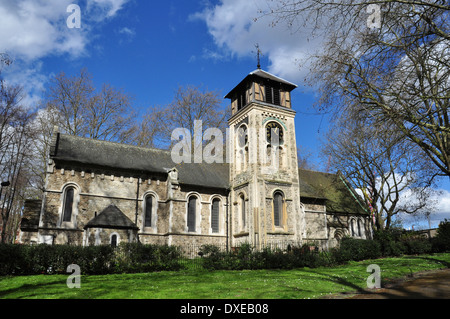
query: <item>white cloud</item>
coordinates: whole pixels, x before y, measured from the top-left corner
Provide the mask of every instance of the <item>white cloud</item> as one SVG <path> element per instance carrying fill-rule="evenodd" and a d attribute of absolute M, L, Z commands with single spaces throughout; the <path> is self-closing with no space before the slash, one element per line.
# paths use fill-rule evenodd
<path fill-rule="evenodd" d="M 81 28 L 68 28 L 66 19 L 72 14 L 66 10 L 74 0 L 4 0 L 0 4 L 0 52 L 7 52 L 17 58 L 29 61 L 56 54 L 67 54 L 72 57 L 78 57 L 85 52 L 89 37 L 96 23 L 114 16 L 128 0 L 89 0 L 84 8 L 80 6 Z"/>
<path fill-rule="evenodd" d="M 450 219 L 450 191 L 440 188 L 435 188 L 429 193 L 429 197 L 427 200 L 427 207 L 414 214 L 409 214 L 401 212 L 395 215 L 394 219 L 399 219 L 402 223 L 403 227 L 410 230 L 414 224 L 414 229 L 424 229 L 429 227 L 433 228 L 437 228 L 440 222 L 446 219 Z M 417 193 L 415 193 L 409 188 L 404 188 L 399 195 L 399 200 L 396 205 L 396 208 L 405 207 L 411 208 L 419 203 L 418 200 Z M 354 190 L 363 198 L 363 193 L 359 188 Z M 387 208 L 391 206 L 389 200 L 386 204 Z M 406 185 L 399 185 L 400 189 Z M 385 192 L 387 192 L 389 188 L 385 187 Z"/>
<path fill-rule="evenodd" d="M 91 11 L 95 11 L 99 19 L 103 19 L 105 17 L 109 18 L 114 16 L 128 1 L 129 0 L 90 0 L 92 1 L 88 1 L 88 3 L 87 10 L 93 12 Z"/>
<path fill-rule="evenodd" d="M 74 52 L 73 50 L 79 51 L 83 49 L 83 42 L 80 47 L 80 41 L 74 41 L 70 38 L 76 33 L 71 34 L 67 32 L 67 27 L 65 22 L 66 8 L 71 2 L 70 0 L 36 1 L 25 0 L 19 1 L 7 1 L 0 2 L 0 13 L 1 19 L 0 26 L 0 50 L 8 53 L 16 58 L 27 60 L 29 61 L 43 57 L 51 53 L 62 53 L 65 51 Z"/>
<path fill-rule="evenodd" d="M 30 63 L 25 63 L 21 61 L 17 61 L 9 67 L 4 69 L 5 73 L 6 82 L 12 85 L 19 85 L 23 87 L 25 95 L 21 102 L 22 105 L 28 108 L 32 108 L 36 107 L 41 98 L 45 88 L 45 86 L 49 79 L 49 76 L 42 73 L 42 67 L 43 65 L 41 61 Z"/>
<path fill-rule="evenodd" d="M 119 30 L 120 35 L 121 34 L 127 35 L 129 36 L 133 36 L 135 35 L 135 31 L 127 27 L 124 27 Z"/>
<path fill-rule="evenodd" d="M 404 213 L 399 213 L 397 217 L 401 220 L 404 227 L 410 230 L 414 224 L 414 229 L 437 228 L 440 222 L 446 219 L 450 220 L 450 191 L 442 189 L 438 189 L 438 195 L 431 196 L 430 201 L 435 202 L 434 208 L 426 213 L 429 213 L 429 217 L 424 214 L 420 214 L 415 216 Z"/>
<path fill-rule="evenodd" d="M 282 21 L 274 26 L 272 24 L 274 16 L 261 16 L 260 10 L 267 9 L 267 0 L 246 1 L 234 0 L 224 0 L 219 4 L 213 7 L 209 7 L 191 16 L 191 20 L 199 19 L 205 22 L 212 37 L 219 51 L 218 55 L 226 54 L 237 57 L 254 56 L 255 44 L 258 43 L 264 55 L 269 61 L 271 65 L 261 67 L 277 75 L 298 83 L 302 80 L 309 71 L 305 64 L 301 69 L 299 65 L 321 44 L 321 38 L 309 40 L 311 30 L 306 27 L 293 34 L 286 22 Z"/>
<path fill-rule="evenodd" d="M 0 5 L 0 53 L 7 53 L 14 61 L 12 67 L 3 69 L 5 78 L 12 83 L 20 83 L 24 85 L 25 91 L 31 95 L 25 99 L 24 103 L 31 103 L 36 102 L 43 82 L 47 76 L 40 74 L 42 66 L 40 62 L 43 58 L 51 56 L 64 56 L 70 59 L 75 59 L 88 54 L 87 47 L 95 31 L 96 26 L 116 15 L 128 0 L 87 0 L 86 6 L 80 5 L 81 28 L 68 28 L 67 19 L 73 12 L 67 12 L 68 6 L 77 1 L 69 0 L 1 0 Z"/>
<path fill-rule="evenodd" d="M 437 222 L 441 221 L 445 219 L 449 219 L 450 221 L 450 191 L 441 189 L 441 195 L 439 195 L 435 198 L 436 202 L 436 207 L 435 212 L 431 214 L 431 219 Z"/>

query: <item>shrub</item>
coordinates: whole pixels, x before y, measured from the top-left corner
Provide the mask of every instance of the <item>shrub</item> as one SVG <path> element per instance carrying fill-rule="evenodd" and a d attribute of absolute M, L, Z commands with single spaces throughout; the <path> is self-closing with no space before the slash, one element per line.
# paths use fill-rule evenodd
<path fill-rule="evenodd" d="M 209 270 L 218 269 L 226 269 L 225 263 L 226 264 L 225 260 L 227 257 L 227 253 L 220 251 L 219 247 L 218 247 L 214 245 L 204 245 L 201 247 L 201 251 L 203 254 L 203 262 L 202 266 L 206 269 L 211 269 Z"/>
<path fill-rule="evenodd" d="M 433 238 L 432 243 L 433 247 L 433 251 L 439 252 L 443 252 L 450 251 L 450 222 L 446 218 L 444 221 L 440 223 L 437 230 L 437 234 L 435 238 Z"/>
<path fill-rule="evenodd" d="M 177 270 L 181 268 L 178 262 L 180 253 L 177 247 L 135 244 L 127 244 L 114 248 L 108 245 L 83 247 L 79 246 L 59 245 L 47 245 L 43 244 L 31 246 L 6 244 L 0 244 L 0 275 L 21 275 L 67 273 L 67 267 L 71 264 L 76 264 L 80 267 L 82 274 L 105 274 L 117 272 L 143 272 L 163 270 Z"/>
<path fill-rule="evenodd" d="M 121 243 L 116 250 L 115 268 L 116 272 L 134 273 L 139 272 L 146 272 L 166 270 L 177 270 L 181 268 L 181 266 L 178 262 L 181 255 L 180 251 L 177 247 L 164 245 L 163 246 L 157 245 L 134 243 Z"/>
<path fill-rule="evenodd" d="M 381 256 L 387 257 L 390 256 L 400 256 L 407 252 L 407 248 L 403 242 L 400 242 L 401 236 L 402 238 L 403 231 L 399 229 L 391 229 L 387 230 L 382 230 L 374 231 L 374 240 L 379 243 L 381 252 Z"/>
<path fill-rule="evenodd" d="M 375 259 L 381 257 L 381 250 L 380 243 L 374 240 L 369 240 L 349 238 L 345 238 L 341 241 L 339 249 L 334 251 L 334 257 L 337 262 L 343 262 L 351 260 L 358 261 L 368 259 Z"/>
<path fill-rule="evenodd" d="M 27 250 L 28 246 L 21 245 L 5 244 L 0 244 L 0 275 L 18 275 L 23 274 L 28 272 L 29 264 L 27 256 Z"/>
<path fill-rule="evenodd" d="M 407 248 L 407 254 L 413 255 L 431 253 L 432 251 L 432 246 L 431 242 L 427 239 L 418 239 L 414 240 L 409 240 L 405 242 L 405 244 Z"/>
<path fill-rule="evenodd" d="M 66 262 L 67 264 L 74 263 L 79 265 L 83 274 L 107 274 L 112 272 L 114 264 L 115 254 L 114 248 L 108 245 L 102 245 L 100 246 L 92 246 L 82 247 L 81 251 L 76 250 L 72 251 L 73 255 L 72 256 L 74 261 L 77 256 L 79 263 L 75 262 L 68 262 L 71 260 L 67 259 Z"/>
<path fill-rule="evenodd" d="M 276 248 L 272 249 L 268 247 L 264 248 L 260 251 L 258 251 L 248 244 L 243 244 L 233 251 L 228 253 L 221 251 L 217 246 L 211 245 L 204 245 L 201 250 L 203 253 L 203 268 L 217 270 L 221 269 L 226 270 L 256 269 L 290 269 L 304 267 L 317 267 L 330 265 L 334 260 L 329 252 L 318 252 L 310 250 L 309 246 L 293 247 L 288 250 L 284 250 Z"/>

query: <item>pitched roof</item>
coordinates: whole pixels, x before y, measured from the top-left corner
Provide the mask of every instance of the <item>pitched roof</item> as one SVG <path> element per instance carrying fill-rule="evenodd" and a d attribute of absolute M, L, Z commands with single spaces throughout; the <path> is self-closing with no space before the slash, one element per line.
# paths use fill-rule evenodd
<path fill-rule="evenodd" d="M 281 83 L 287 90 L 291 91 L 296 88 L 297 88 L 297 85 L 293 83 L 281 78 L 274 75 L 270 73 L 260 69 L 256 69 L 248 74 L 245 78 L 226 95 L 225 98 L 232 98 L 234 92 L 238 89 L 239 89 L 248 82 L 256 78 L 260 78 L 275 81 Z"/>
<path fill-rule="evenodd" d="M 106 208 L 95 217 L 88 222 L 84 227 L 84 229 L 91 228 L 101 228 L 124 229 L 138 229 L 135 223 L 132 222 L 119 208 L 114 205 L 110 205 Z"/>
<path fill-rule="evenodd" d="M 147 148 L 118 143 L 92 139 L 58 133 L 58 135 L 54 142 L 50 156 L 56 162 L 61 161 L 105 168 L 119 169 L 128 170 L 136 172 L 146 172 L 166 174 L 169 170 L 175 167 L 178 171 L 178 177 L 179 183 L 184 184 L 195 185 L 214 188 L 228 188 L 228 183 L 229 169 L 228 164 L 216 163 L 209 164 L 189 163 L 183 163 L 177 164 L 172 159 L 170 151 L 152 148 Z"/>
<path fill-rule="evenodd" d="M 344 177 L 340 173 L 336 174 L 300 169 L 299 168 L 300 192 L 300 198 L 308 198 L 321 199 L 325 200 L 327 212 L 367 214 L 367 211 L 362 200 L 359 196 L 348 184 Z"/>
<path fill-rule="evenodd" d="M 99 140 L 58 133 L 50 157 L 56 161 L 63 161 L 74 162 L 82 164 L 98 165 L 104 167 L 141 171 L 147 171 L 165 173 L 164 167 L 170 168 L 174 166 L 170 162 L 170 155 L 167 151 L 156 149 L 138 147 L 131 145 L 112 142 Z"/>
<path fill-rule="evenodd" d="M 292 89 L 297 87 L 297 85 L 293 83 L 274 75 L 261 69 L 257 69 L 249 73 L 249 75 L 256 75 L 260 77 L 270 79 L 287 85 L 292 87 Z"/>

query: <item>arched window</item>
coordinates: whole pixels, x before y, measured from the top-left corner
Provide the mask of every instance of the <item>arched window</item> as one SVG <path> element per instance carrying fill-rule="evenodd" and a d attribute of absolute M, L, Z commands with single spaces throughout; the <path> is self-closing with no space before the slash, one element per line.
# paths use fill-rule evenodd
<path fill-rule="evenodd" d="M 238 137 L 237 135 L 238 140 L 238 144 L 240 148 L 243 148 L 248 145 L 248 135 L 247 126 L 243 124 L 238 129 Z"/>
<path fill-rule="evenodd" d="M 144 227 L 152 227 L 152 220 L 153 200 L 153 196 L 149 195 L 145 197 L 145 208 L 144 223 Z"/>
<path fill-rule="evenodd" d="M 351 236 L 354 237 L 356 236 L 355 225 L 355 220 L 353 217 L 350 222 L 351 230 Z"/>
<path fill-rule="evenodd" d="M 111 235 L 110 239 L 110 243 L 112 247 L 117 247 L 119 238 L 119 236 L 115 233 Z"/>
<path fill-rule="evenodd" d="M 220 204 L 220 200 L 216 198 L 212 201 L 211 212 L 211 228 L 213 233 L 218 233 L 219 231 L 219 220 Z"/>
<path fill-rule="evenodd" d="M 284 140 L 283 138 L 284 134 L 282 126 L 277 122 L 274 121 L 270 122 L 266 125 L 266 136 L 267 142 L 273 146 L 278 146 L 282 145 Z"/>
<path fill-rule="evenodd" d="M 188 200 L 188 204 L 187 219 L 188 232 L 195 232 L 196 230 L 196 215 L 197 201 L 197 197 L 195 196 L 190 196 Z"/>
<path fill-rule="evenodd" d="M 248 161 L 249 160 L 248 155 L 248 133 L 247 126 L 244 124 L 238 128 L 237 134 L 237 138 L 238 152 L 236 153 L 238 158 L 236 162 L 238 167 L 238 170 L 242 171 L 246 170 Z"/>
<path fill-rule="evenodd" d="M 282 226 L 283 212 L 283 193 L 276 191 L 273 198 L 273 205 L 274 213 L 273 211 L 274 217 L 274 225 L 277 226 Z"/>
<path fill-rule="evenodd" d="M 72 221 L 72 217 L 74 200 L 74 196 L 75 190 L 73 187 L 70 187 L 66 189 L 64 199 L 64 204 L 63 217 L 62 221 L 65 222 L 70 222 Z"/>
<path fill-rule="evenodd" d="M 267 153 L 266 162 L 267 164 L 275 168 L 279 168 L 283 165 L 284 161 L 285 153 L 282 147 L 280 146 L 284 144 L 284 132 L 282 127 L 279 123 L 275 121 L 271 121 L 266 124 L 266 138 L 267 144 L 266 155 Z"/>
<path fill-rule="evenodd" d="M 246 214 L 245 199 L 243 194 L 240 195 L 240 196 L 241 220 L 241 228 L 244 229 L 246 225 Z"/>

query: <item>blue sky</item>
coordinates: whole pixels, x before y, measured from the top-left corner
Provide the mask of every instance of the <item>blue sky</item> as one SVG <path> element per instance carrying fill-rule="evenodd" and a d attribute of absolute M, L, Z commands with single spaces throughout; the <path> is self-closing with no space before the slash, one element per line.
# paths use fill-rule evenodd
<path fill-rule="evenodd" d="M 250 72 L 257 68 L 254 45 L 258 42 L 263 53 L 261 64 L 263 69 L 299 85 L 292 95 L 293 107 L 297 112 L 296 119 L 297 142 L 299 146 L 312 155 L 311 160 L 318 169 L 324 169 L 319 158 L 320 140 L 327 131 L 327 116 L 319 114 L 312 108 L 315 92 L 302 85 L 308 70 L 307 65 L 299 66 L 308 53 L 319 47 L 321 39 L 310 39 L 307 31 L 292 33 L 285 25 L 270 27 L 271 17 L 260 17 L 258 9 L 267 10 L 267 3 L 263 0 L 226 0 L 222 1 L 190 0 L 157 1 L 129 0 L 0 0 L 0 52 L 7 52 L 15 61 L 11 67 L 4 70 L 5 80 L 22 84 L 29 94 L 24 102 L 31 107 L 35 105 L 52 77 L 62 71 L 68 74 L 77 74 L 84 66 L 92 74 L 95 85 L 108 83 L 127 92 L 135 97 L 134 106 L 142 110 L 150 106 L 169 104 L 178 85 L 200 85 L 210 90 L 217 90 L 224 96 Z M 72 3 L 80 6 L 81 28 L 68 28 L 66 20 L 71 14 L 66 8 Z M 443 187 L 447 193 L 439 211 L 450 212 L 450 186 L 447 182 Z M 223 107 L 230 102 L 224 99 Z"/>

